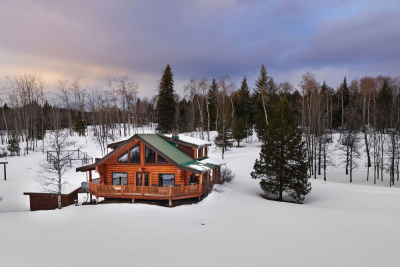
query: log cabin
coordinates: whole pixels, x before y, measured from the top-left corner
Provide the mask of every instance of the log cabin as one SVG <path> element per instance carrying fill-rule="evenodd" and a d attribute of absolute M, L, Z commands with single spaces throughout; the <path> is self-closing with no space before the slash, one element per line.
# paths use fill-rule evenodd
<path fill-rule="evenodd" d="M 208 156 L 210 142 L 176 133 L 170 134 L 137 134 L 126 140 L 107 145 L 112 151 L 94 163 L 77 168 L 76 172 L 88 172 L 90 197 L 92 202 L 92 195 L 96 197 L 96 202 L 100 196 L 106 199 L 132 199 L 132 203 L 136 199 L 159 200 L 169 200 L 170 207 L 173 200 L 192 198 L 200 199 L 208 194 L 216 183 L 220 183 L 220 167 L 223 163 L 213 162 Z M 100 177 L 93 178 L 92 170 Z"/>

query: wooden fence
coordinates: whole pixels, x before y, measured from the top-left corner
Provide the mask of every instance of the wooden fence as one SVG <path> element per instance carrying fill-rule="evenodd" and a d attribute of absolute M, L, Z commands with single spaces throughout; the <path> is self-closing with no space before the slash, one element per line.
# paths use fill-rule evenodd
<path fill-rule="evenodd" d="M 202 194 L 201 185 L 193 185 L 178 187 L 153 187 L 143 186 L 121 185 L 99 185 L 89 182 L 89 189 L 94 195 L 99 196 L 112 196 L 123 197 L 121 196 L 130 197 L 138 196 L 145 197 L 147 196 L 152 197 L 162 197 L 169 198 L 196 195 Z"/>
<path fill-rule="evenodd" d="M 81 165 L 81 166 L 93 163 L 93 158 L 87 155 L 87 152 L 84 152 L 79 150 L 66 150 L 59 152 L 62 153 L 63 162 L 69 162 L 71 168 L 74 161 L 80 161 Z M 57 168 L 57 159 L 56 155 L 57 151 L 47 151 L 47 160 L 49 163 L 53 163 L 55 168 Z"/>

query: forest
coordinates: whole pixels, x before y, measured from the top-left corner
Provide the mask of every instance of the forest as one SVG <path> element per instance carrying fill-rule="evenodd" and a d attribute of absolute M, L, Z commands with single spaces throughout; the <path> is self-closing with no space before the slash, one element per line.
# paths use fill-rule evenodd
<path fill-rule="evenodd" d="M 340 150 L 343 156 L 344 170 L 352 182 L 353 170 L 357 168 L 362 154 L 367 165 L 367 179 L 382 180 L 385 172 L 390 173 L 390 185 L 399 180 L 400 170 L 400 79 L 384 76 L 356 78 L 348 82 L 345 76 L 339 86 L 334 88 L 324 82 L 318 81 L 313 73 L 306 72 L 296 86 L 288 82 L 276 83 L 272 77 L 267 75 L 266 67 L 261 66 L 254 88 L 250 88 L 245 76 L 240 84 L 236 84 L 228 75 L 209 80 L 205 78 L 192 78 L 185 84 L 181 94 L 173 92 L 174 101 L 168 101 L 167 105 L 175 112 L 174 126 L 181 132 L 191 132 L 204 139 L 210 139 L 210 131 L 218 131 L 215 143 L 223 152 L 235 145 L 239 147 L 241 142 L 251 142 L 254 131 L 259 139 L 263 136 L 269 117 L 269 108 L 283 98 L 287 99 L 298 121 L 307 150 L 309 174 L 313 177 L 324 174 L 325 180 L 327 166 L 334 164 L 335 160 L 331 158 L 332 151 Z M 158 110 L 161 110 L 159 94 L 149 98 L 140 96 L 140 86 L 126 76 L 111 78 L 97 85 L 85 85 L 80 76 L 69 80 L 48 81 L 43 79 L 41 74 L 26 74 L 17 76 L 6 76 L 6 83 L 1 89 L 0 139 L 2 146 L 1 156 L 12 155 L 24 155 L 32 151 L 45 151 L 46 132 L 55 130 L 54 118 L 58 115 L 62 123 L 56 127 L 69 129 L 70 135 L 94 136 L 103 154 L 107 154 L 107 144 L 124 134 L 126 138 L 146 127 L 155 127 L 159 122 Z M 332 145 L 333 134 L 339 134 L 340 146 Z"/>

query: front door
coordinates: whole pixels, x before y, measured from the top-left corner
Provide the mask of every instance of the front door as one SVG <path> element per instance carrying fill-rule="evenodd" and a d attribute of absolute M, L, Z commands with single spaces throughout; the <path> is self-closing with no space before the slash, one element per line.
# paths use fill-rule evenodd
<path fill-rule="evenodd" d="M 137 173 L 136 182 L 136 186 L 149 186 L 149 173 Z"/>

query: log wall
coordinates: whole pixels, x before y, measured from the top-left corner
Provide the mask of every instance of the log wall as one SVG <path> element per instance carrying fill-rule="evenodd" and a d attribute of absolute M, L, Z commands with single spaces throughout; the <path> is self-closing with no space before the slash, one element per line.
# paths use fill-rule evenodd
<path fill-rule="evenodd" d="M 100 176 L 100 184 L 108 185 L 112 185 L 112 172 L 122 172 L 127 173 L 128 181 L 128 185 L 136 185 L 136 173 L 149 173 L 149 186 L 156 185 L 158 186 L 159 174 L 175 174 L 175 186 L 181 186 L 188 185 L 189 178 L 191 173 L 179 169 L 175 166 L 170 163 L 164 164 L 149 163 L 145 163 L 145 144 L 141 143 L 140 146 L 141 160 L 141 164 L 135 163 L 118 163 L 118 157 L 127 151 L 136 144 L 137 144 L 138 140 L 134 140 L 133 142 L 127 145 L 122 149 L 120 153 L 112 157 L 107 160 L 102 164 L 98 166 L 96 170 Z M 157 159 L 157 153 L 156 156 Z"/>

